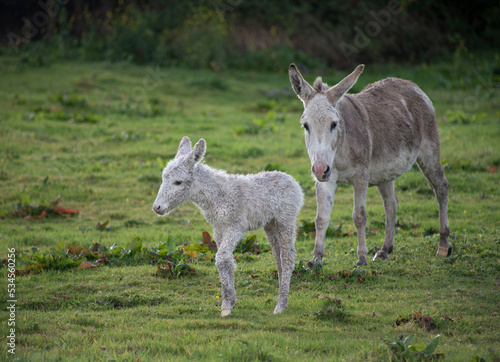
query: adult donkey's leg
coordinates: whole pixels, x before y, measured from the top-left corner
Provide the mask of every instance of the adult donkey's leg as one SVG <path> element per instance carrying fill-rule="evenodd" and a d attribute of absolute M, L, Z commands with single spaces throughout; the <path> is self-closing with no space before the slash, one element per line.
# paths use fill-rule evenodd
<path fill-rule="evenodd" d="M 355 225 L 357 230 L 358 245 L 357 249 L 358 259 L 357 265 L 367 265 L 367 254 L 368 250 L 366 246 L 365 235 L 365 230 L 367 218 L 366 211 L 366 195 L 368 187 L 368 182 L 364 180 L 360 177 L 353 185 L 354 197 L 354 208 L 352 216 Z"/>
<path fill-rule="evenodd" d="M 380 185 L 377 187 L 380 194 L 382 198 L 384 207 L 385 215 L 385 237 L 384 241 L 383 246 L 374 256 L 373 260 L 378 259 L 376 258 L 386 259 L 393 250 L 393 243 L 395 231 L 395 225 L 398 200 L 395 194 L 394 187 L 394 183 L 395 182 L 391 181 Z"/>
<path fill-rule="evenodd" d="M 452 247 L 448 240 L 449 232 L 450 234 L 447 213 L 449 183 L 444 174 L 440 161 L 439 141 L 429 146 L 428 142 L 426 147 L 421 147 L 421 151 L 417 159 L 417 163 L 420 169 L 426 177 L 436 196 L 439 205 L 440 233 L 440 237 L 437 254 L 444 257 L 451 255 Z"/>
<path fill-rule="evenodd" d="M 328 182 L 320 182 L 316 181 L 316 191 L 317 211 L 315 223 L 316 227 L 315 244 L 313 255 L 312 263 L 320 266 L 321 267 L 324 254 L 324 244 L 326 233 L 329 223 L 330 215 L 334 201 L 334 196 L 336 188 L 336 179 L 332 176 Z"/>

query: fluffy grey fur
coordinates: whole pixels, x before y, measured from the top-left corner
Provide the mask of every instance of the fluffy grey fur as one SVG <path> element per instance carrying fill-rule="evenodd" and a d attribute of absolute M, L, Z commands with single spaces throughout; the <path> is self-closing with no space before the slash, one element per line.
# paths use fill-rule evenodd
<path fill-rule="evenodd" d="M 163 172 L 163 181 L 153 206 L 153 211 L 159 215 L 165 215 L 184 201 L 192 201 L 200 208 L 208 222 L 214 227 L 214 238 L 218 248 L 215 260 L 220 276 L 222 288 L 222 316 L 229 316 L 236 301 L 234 282 L 235 263 L 233 257 L 233 252 L 246 231 L 258 229 L 263 227 L 272 248 L 277 267 L 279 282 L 279 294 L 274 313 L 281 313 L 287 305 L 290 281 L 295 262 L 295 251 L 296 219 L 303 203 L 303 193 L 298 183 L 290 176 L 281 172 L 264 172 L 246 175 L 230 175 L 223 171 L 213 169 L 201 162 L 206 150 L 206 141 L 200 138 L 192 150 L 189 138 L 185 136 L 180 143 L 176 157 L 168 163 Z"/>
<path fill-rule="evenodd" d="M 452 246 L 448 241 L 449 229 L 447 215 L 448 191 L 449 185 L 440 163 L 440 143 L 434 108 L 426 94 L 412 82 L 395 78 L 388 78 L 370 85 L 358 94 L 345 94 L 356 82 L 365 67 L 361 64 L 349 75 L 331 89 L 318 78 L 312 87 L 305 81 L 293 63 L 289 68 L 289 76 L 293 89 L 305 106 L 301 121 L 305 129 L 306 144 L 316 182 L 317 213 L 316 220 L 316 235 L 313 262 L 321 264 L 324 253 L 324 241 L 337 183 L 352 184 L 354 193 L 353 221 L 357 229 L 358 243 L 358 265 L 367 264 L 367 248 L 365 242 L 366 208 L 366 194 L 368 186 L 376 186 L 383 200 L 386 217 L 386 227 L 383 247 L 375 254 L 374 258 L 386 258 L 392 252 L 398 201 L 394 191 L 394 180 L 410 169 L 415 161 L 427 179 L 436 196 L 439 205 L 440 235 L 437 254 L 443 256 L 450 255 Z"/>

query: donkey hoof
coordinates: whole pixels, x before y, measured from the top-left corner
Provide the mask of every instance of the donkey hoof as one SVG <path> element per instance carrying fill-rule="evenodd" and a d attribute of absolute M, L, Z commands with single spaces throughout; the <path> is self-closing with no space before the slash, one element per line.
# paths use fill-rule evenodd
<path fill-rule="evenodd" d="M 230 315 L 231 313 L 231 309 L 222 309 L 221 313 L 221 317 L 226 317 Z"/>
<path fill-rule="evenodd" d="M 373 256 L 373 261 L 380 259 L 384 260 L 388 258 L 388 254 L 385 250 L 381 249 L 375 253 L 374 258 Z"/>
<path fill-rule="evenodd" d="M 452 246 L 447 247 L 443 247 L 439 246 L 436 255 L 439 256 L 444 257 L 448 257 L 451 255 L 452 251 Z"/>
<path fill-rule="evenodd" d="M 366 258 L 367 257 L 362 257 L 364 258 L 359 258 L 359 260 L 358 260 L 356 265 L 359 266 L 367 266 L 368 264 Z"/>
<path fill-rule="evenodd" d="M 315 259 L 312 260 L 308 262 L 308 266 L 310 269 L 314 269 L 318 270 L 322 268 L 322 264 L 320 260 L 315 258 Z"/>

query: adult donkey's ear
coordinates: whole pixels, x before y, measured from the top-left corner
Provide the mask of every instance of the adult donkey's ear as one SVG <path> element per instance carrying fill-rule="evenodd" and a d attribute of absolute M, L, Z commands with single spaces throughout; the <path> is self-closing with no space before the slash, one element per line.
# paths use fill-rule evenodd
<path fill-rule="evenodd" d="M 313 97 L 316 92 L 314 90 L 304 79 L 299 71 L 293 62 L 289 67 L 289 78 L 293 89 L 299 98 L 303 103 L 305 108 L 306 103 Z"/>
<path fill-rule="evenodd" d="M 341 98 L 356 82 L 364 69 L 364 65 L 358 65 L 354 71 L 337 84 L 324 93 L 330 102 L 335 106 Z"/>
<path fill-rule="evenodd" d="M 188 154 L 191 150 L 191 143 L 190 139 L 186 136 L 184 136 L 180 143 L 177 153 L 175 158 Z"/>

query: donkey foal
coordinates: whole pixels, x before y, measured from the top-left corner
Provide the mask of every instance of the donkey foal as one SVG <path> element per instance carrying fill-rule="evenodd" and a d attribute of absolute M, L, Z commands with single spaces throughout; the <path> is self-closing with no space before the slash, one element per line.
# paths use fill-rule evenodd
<path fill-rule="evenodd" d="M 235 266 L 233 252 L 246 231 L 264 228 L 266 236 L 270 243 L 276 261 L 279 283 L 279 294 L 274 313 L 281 313 L 287 305 L 290 281 L 295 262 L 295 249 L 296 221 L 297 215 L 303 204 L 303 193 L 298 183 L 290 176 L 281 172 L 263 172 L 251 175 L 230 175 L 223 171 L 213 169 L 200 162 L 206 153 L 206 142 L 201 138 L 192 149 L 189 137 L 184 137 L 180 143 L 176 157 L 165 166 L 162 177 L 163 181 L 153 206 L 153 211 L 159 215 L 165 215 L 185 201 L 191 201 L 199 207 L 214 230 L 214 236 L 218 249 L 215 260 L 220 276 L 222 288 L 222 300 L 221 313 L 223 317 L 230 315 L 236 300 L 234 284 L 234 274 Z"/>

